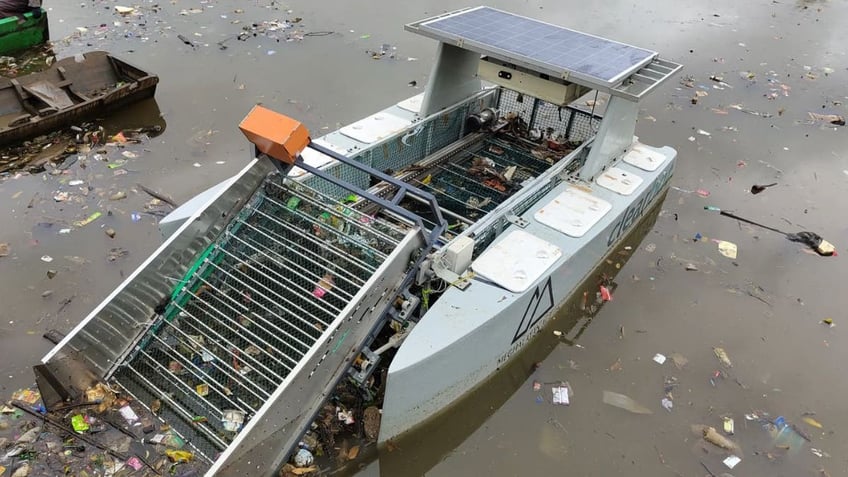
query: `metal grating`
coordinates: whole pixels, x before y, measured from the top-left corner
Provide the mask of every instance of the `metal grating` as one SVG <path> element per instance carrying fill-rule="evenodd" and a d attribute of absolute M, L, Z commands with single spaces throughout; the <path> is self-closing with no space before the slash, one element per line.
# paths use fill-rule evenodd
<path fill-rule="evenodd" d="M 556 138 L 562 142 L 569 142 L 576 145 L 584 142 L 594 136 L 601 119 L 599 115 L 592 116 L 591 113 L 569 106 L 562 106 L 536 99 L 508 89 L 502 89 L 497 108 L 504 113 L 513 113 L 517 115 L 528 125 L 528 129 L 538 135 L 544 134 L 548 137 Z"/>
<path fill-rule="evenodd" d="M 407 234 L 407 226 L 380 216 L 368 216 L 307 185 L 293 181 L 281 182 L 278 174 L 271 175 L 219 238 L 204 251 L 175 290 L 162 318 L 149 329 L 131 355 L 118 368 L 113 378 L 148 407 L 157 398 L 163 404 L 159 414 L 210 462 L 237 434 L 224 428 L 225 413 L 234 410 L 243 413 L 247 422 L 262 406 Z"/>
<path fill-rule="evenodd" d="M 490 54 L 510 62 L 522 62 L 555 73 L 556 77 L 566 78 L 572 75 L 593 80 L 610 88 L 651 61 L 657 54 L 651 51 L 488 7 L 484 6 L 463 10 L 420 23 L 418 28 L 440 40 L 460 45 L 483 54 Z"/>
<path fill-rule="evenodd" d="M 559 159 L 553 158 L 549 161 L 541 156 L 537 157 L 527 143 L 506 133 L 487 137 L 476 146 L 435 165 L 426 176 L 415 181 L 415 185 L 432 193 L 438 200 L 442 207 L 471 223 L 491 211 L 521 188 L 524 182 L 538 176 Z M 503 173 L 510 168 L 514 170 L 511 180 L 504 181 Z M 560 159 L 566 154 L 559 154 Z"/>
<path fill-rule="evenodd" d="M 451 144 L 460 138 L 465 118 L 469 115 L 491 105 L 495 91 L 491 90 L 481 97 L 465 102 L 422 121 L 409 132 L 398 135 L 376 144 L 351 158 L 383 172 L 396 172 L 419 161 L 428 155 Z M 337 163 L 326 169 L 335 176 L 364 189 L 369 187 L 369 176 L 349 166 Z M 307 177 L 305 183 L 323 193 L 336 198 L 344 197 L 347 193 L 343 188 L 315 177 Z"/>

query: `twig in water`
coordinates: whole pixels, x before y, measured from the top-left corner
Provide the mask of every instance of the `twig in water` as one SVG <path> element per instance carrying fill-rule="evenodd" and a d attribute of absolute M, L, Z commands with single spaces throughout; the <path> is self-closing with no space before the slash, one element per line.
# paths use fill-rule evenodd
<path fill-rule="evenodd" d="M 137 183 L 138 187 L 143 191 L 152 197 L 168 204 L 175 208 L 179 206 L 173 199 L 166 195 L 158 192 L 143 185 L 144 184 Z"/>

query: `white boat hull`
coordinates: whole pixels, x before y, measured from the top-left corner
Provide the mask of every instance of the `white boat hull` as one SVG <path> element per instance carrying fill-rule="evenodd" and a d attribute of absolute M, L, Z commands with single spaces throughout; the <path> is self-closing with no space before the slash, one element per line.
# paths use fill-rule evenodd
<path fill-rule="evenodd" d="M 592 193 L 614 204 L 612 210 L 588 234 L 578 240 L 531 220 L 525 230 L 558 246 L 566 252 L 547 273 L 523 293 L 517 294 L 478 279 L 465 291 L 453 288 L 447 291 L 419 322 L 398 351 L 389 368 L 379 441 L 385 442 L 413 430 L 444 410 L 485 381 L 509 361 L 549 322 L 561 305 L 573 295 L 577 288 L 638 221 L 663 195 L 673 171 L 676 152 L 668 147 L 659 149 L 667 158 L 663 166 L 651 173 L 632 168 L 645 179 L 638 192 L 626 197 L 594 185 Z M 538 208 L 560 193 L 566 184 L 553 190 L 523 216 L 530 219 Z"/>

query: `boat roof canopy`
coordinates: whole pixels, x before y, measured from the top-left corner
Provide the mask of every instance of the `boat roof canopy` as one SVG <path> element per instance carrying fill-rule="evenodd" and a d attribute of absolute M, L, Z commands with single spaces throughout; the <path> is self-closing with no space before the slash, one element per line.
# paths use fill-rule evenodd
<path fill-rule="evenodd" d="M 457 10 L 406 25 L 405 29 L 484 56 L 483 61 L 493 58 L 512 66 L 517 70 L 546 78 L 553 78 L 637 101 L 655 87 L 677 72 L 683 66 L 660 58 L 657 52 L 577 31 L 485 6 Z"/>

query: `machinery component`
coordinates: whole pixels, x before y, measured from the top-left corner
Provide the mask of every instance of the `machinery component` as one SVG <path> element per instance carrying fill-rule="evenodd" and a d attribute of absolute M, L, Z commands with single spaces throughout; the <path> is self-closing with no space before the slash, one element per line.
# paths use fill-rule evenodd
<path fill-rule="evenodd" d="M 466 133 L 477 132 L 494 124 L 498 117 L 497 111 L 491 108 L 486 108 L 478 113 L 470 115 L 466 118 L 465 127 L 466 125 Z"/>
<path fill-rule="evenodd" d="M 475 241 L 471 238 L 466 236 L 462 236 L 451 242 L 442 255 L 443 264 L 446 268 L 454 273 L 459 274 L 464 273 L 470 266 L 472 262 L 472 258 Z"/>

